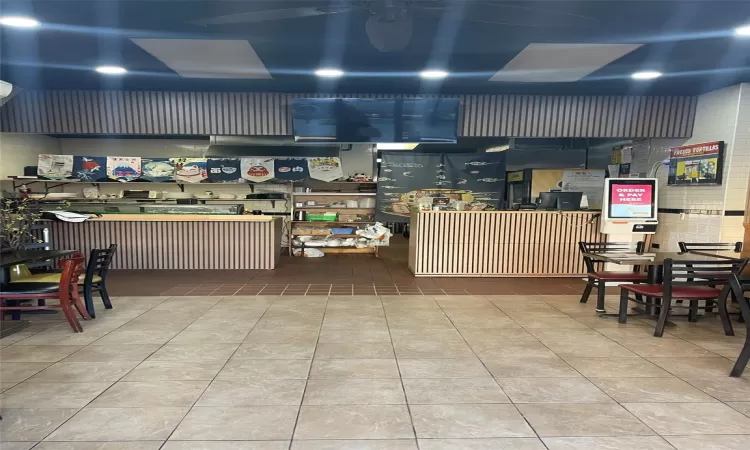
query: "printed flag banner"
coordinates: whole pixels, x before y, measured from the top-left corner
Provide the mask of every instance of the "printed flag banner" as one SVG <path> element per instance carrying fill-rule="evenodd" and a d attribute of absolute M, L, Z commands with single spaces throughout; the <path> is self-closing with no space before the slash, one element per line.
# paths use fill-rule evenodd
<path fill-rule="evenodd" d="M 120 181 L 131 181 L 140 178 L 141 174 L 141 157 L 107 157 L 107 176 L 108 178 Z"/>
<path fill-rule="evenodd" d="M 198 183 L 206 179 L 207 179 L 207 170 L 206 166 L 207 162 L 207 158 L 171 158 L 175 168 L 175 180 L 179 182 Z"/>
<path fill-rule="evenodd" d="M 74 156 L 73 163 L 73 177 L 85 181 L 99 181 L 107 179 L 107 173 L 106 169 L 107 165 L 107 157 Z"/>
<path fill-rule="evenodd" d="M 277 180 L 287 181 L 297 181 L 310 178 L 310 174 L 308 166 L 308 162 L 306 158 L 290 158 L 286 159 L 275 159 L 274 176 Z"/>
<path fill-rule="evenodd" d="M 241 181 L 240 170 L 240 158 L 208 158 L 207 165 L 207 181 L 215 183 L 235 183 Z"/>
<path fill-rule="evenodd" d="M 240 170 L 241 176 L 243 179 L 254 182 L 262 182 L 270 180 L 274 178 L 274 159 L 268 158 L 241 158 Z"/>
<path fill-rule="evenodd" d="M 142 174 L 141 178 L 146 181 L 157 182 L 161 182 L 172 181 L 174 178 L 175 170 L 172 161 L 168 158 L 142 158 Z"/>
<path fill-rule="evenodd" d="M 336 180 L 343 177 L 343 171 L 339 157 L 319 157 L 317 158 L 308 158 L 308 166 L 311 179 L 312 178 L 328 182 Z"/>
<path fill-rule="evenodd" d="M 50 179 L 63 179 L 72 177 L 74 157 L 70 155 L 60 155 L 40 154 L 38 157 L 38 164 L 37 173 L 39 177 Z"/>

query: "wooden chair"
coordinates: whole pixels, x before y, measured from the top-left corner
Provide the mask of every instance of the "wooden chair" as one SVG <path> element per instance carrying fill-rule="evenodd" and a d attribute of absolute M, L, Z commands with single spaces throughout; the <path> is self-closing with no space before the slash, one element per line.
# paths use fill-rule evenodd
<path fill-rule="evenodd" d="M 718 303 L 719 314 L 726 334 L 733 335 L 732 325 L 729 320 L 726 303 L 727 295 L 730 291 L 727 283 L 732 275 L 737 276 L 747 263 L 747 259 L 718 259 L 714 261 L 700 260 L 695 261 L 664 259 L 664 284 L 629 284 L 620 286 L 621 291 L 618 323 L 626 323 L 629 301 L 644 304 L 639 298 L 630 298 L 629 293 L 654 298 L 661 298 L 662 302 L 654 336 L 662 337 L 669 313 L 674 307 L 686 307 L 693 311 L 704 309 L 709 305 L 713 306 L 713 302 Z M 688 301 L 689 306 L 673 303 L 674 300 Z M 714 286 L 725 285 L 724 292 Z M 705 301 L 704 306 L 700 306 L 701 301 Z"/>
<path fill-rule="evenodd" d="M 91 318 L 81 300 L 78 290 L 78 281 L 84 270 L 83 265 L 85 259 L 82 254 L 78 253 L 63 261 L 63 270 L 58 283 L 22 282 L 16 282 L 5 284 L 0 287 L 0 318 L 4 319 L 6 311 L 20 311 L 45 310 L 58 308 L 62 309 L 64 315 L 74 332 L 82 332 L 83 328 L 77 318 L 73 308 L 85 319 Z M 45 303 L 34 306 L 19 306 L 18 302 L 24 300 L 41 300 L 45 301 L 51 299 L 59 299 L 59 304 L 49 305 Z M 9 306 L 8 301 L 15 304 Z"/>
<path fill-rule="evenodd" d="M 678 243 L 681 252 L 698 251 L 733 251 L 739 253 L 742 251 L 743 243 L 739 241 L 734 243 L 705 243 L 683 242 L 682 241 Z"/>
<path fill-rule="evenodd" d="M 632 271 L 611 271 L 597 270 L 596 262 L 589 257 L 584 255 L 584 262 L 586 267 L 588 280 L 579 303 L 587 303 L 589 297 L 593 288 L 597 287 L 597 311 L 604 312 L 604 307 L 607 282 L 616 282 L 645 283 L 647 280 L 647 275 L 642 273 L 636 268 Z M 631 243 L 623 243 L 601 242 L 594 243 L 590 242 L 579 242 L 579 249 L 583 254 L 588 253 L 625 252 L 633 252 L 633 247 Z M 634 251 L 643 252 L 643 242 L 638 242 Z"/>
<path fill-rule="evenodd" d="M 742 376 L 744 370 L 750 362 L 750 282 L 740 284 L 736 276 L 732 276 L 729 281 L 732 291 L 737 297 L 740 309 L 747 331 L 745 337 L 745 343 L 735 364 L 730 374 L 733 378 Z M 745 296 L 746 291 L 749 296 Z M 734 292 L 739 289 L 740 292 Z"/>

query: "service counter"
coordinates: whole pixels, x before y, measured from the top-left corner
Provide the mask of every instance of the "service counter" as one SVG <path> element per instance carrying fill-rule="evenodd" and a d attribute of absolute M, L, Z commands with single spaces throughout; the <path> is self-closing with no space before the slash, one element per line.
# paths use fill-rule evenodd
<path fill-rule="evenodd" d="M 542 277 L 582 276 L 586 271 L 578 246 L 578 241 L 595 242 L 606 242 L 606 236 L 599 233 L 599 221 L 593 220 L 598 211 L 566 212 L 550 211 L 424 211 L 412 213 L 409 244 L 409 268 L 417 276 L 503 277 L 507 276 Z"/>
<path fill-rule="evenodd" d="M 283 219 L 279 217 L 247 215 L 159 214 L 106 214 L 80 223 L 54 222 L 50 224 L 52 242 L 55 248 L 78 250 L 88 255 L 92 248 L 105 248 L 112 244 L 118 244 L 118 249 L 111 266 L 112 269 L 275 269 L 280 257 Z"/>

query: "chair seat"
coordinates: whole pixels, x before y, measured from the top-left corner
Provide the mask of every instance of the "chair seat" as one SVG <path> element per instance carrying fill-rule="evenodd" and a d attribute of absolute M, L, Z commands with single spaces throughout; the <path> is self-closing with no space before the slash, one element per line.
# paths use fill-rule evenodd
<path fill-rule="evenodd" d="M 2 294 L 13 295 L 18 295 L 27 294 L 31 295 L 38 294 L 44 294 L 53 293 L 59 290 L 59 283 L 22 282 L 13 282 L 11 283 L 0 285 L 0 297 Z"/>
<path fill-rule="evenodd" d="M 50 273 L 44 273 L 34 274 L 22 277 L 11 282 L 13 283 L 21 282 L 24 283 L 59 283 L 61 274 L 56 272 L 52 272 Z M 101 277 L 95 274 L 92 279 L 92 283 L 97 283 L 101 282 Z M 85 279 L 85 275 L 81 275 L 79 278 L 79 283 L 83 283 Z"/>
<path fill-rule="evenodd" d="M 720 290 L 711 287 L 701 286 L 687 286 L 683 287 L 677 286 L 672 287 L 672 299 L 707 299 L 718 298 L 722 294 Z M 620 288 L 634 293 L 652 297 L 663 297 L 663 284 L 629 284 L 627 285 L 621 285 Z"/>
<path fill-rule="evenodd" d="M 629 272 L 621 271 L 623 272 L 613 271 L 597 271 L 599 272 L 588 273 L 589 278 L 590 277 L 607 281 L 647 281 L 647 275 L 635 272 Z"/>

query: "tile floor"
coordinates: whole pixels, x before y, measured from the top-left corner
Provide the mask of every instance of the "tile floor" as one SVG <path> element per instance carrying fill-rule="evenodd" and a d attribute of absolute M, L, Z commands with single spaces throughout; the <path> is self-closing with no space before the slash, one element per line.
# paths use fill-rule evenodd
<path fill-rule="evenodd" d="M 692 323 L 676 318 L 663 339 L 652 338 L 651 322 L 633 319 L 625 326 L 596 316 L 591 305 L 580 305 L 576 295 L 394 296 L 253 296 L 115 297 L 115 308 L 84 324 L 85 333 L 73 334 L 57 315 L 32 315 L 29 327 L 0 341 L 1 409 L 0 446 L 3 450 L 226 449 L 280 450 L 619 449 L 750 449 L 750 373 L 739 380 L 727 376 L 744 338 L 723 336 L 716 319 Z"/>

